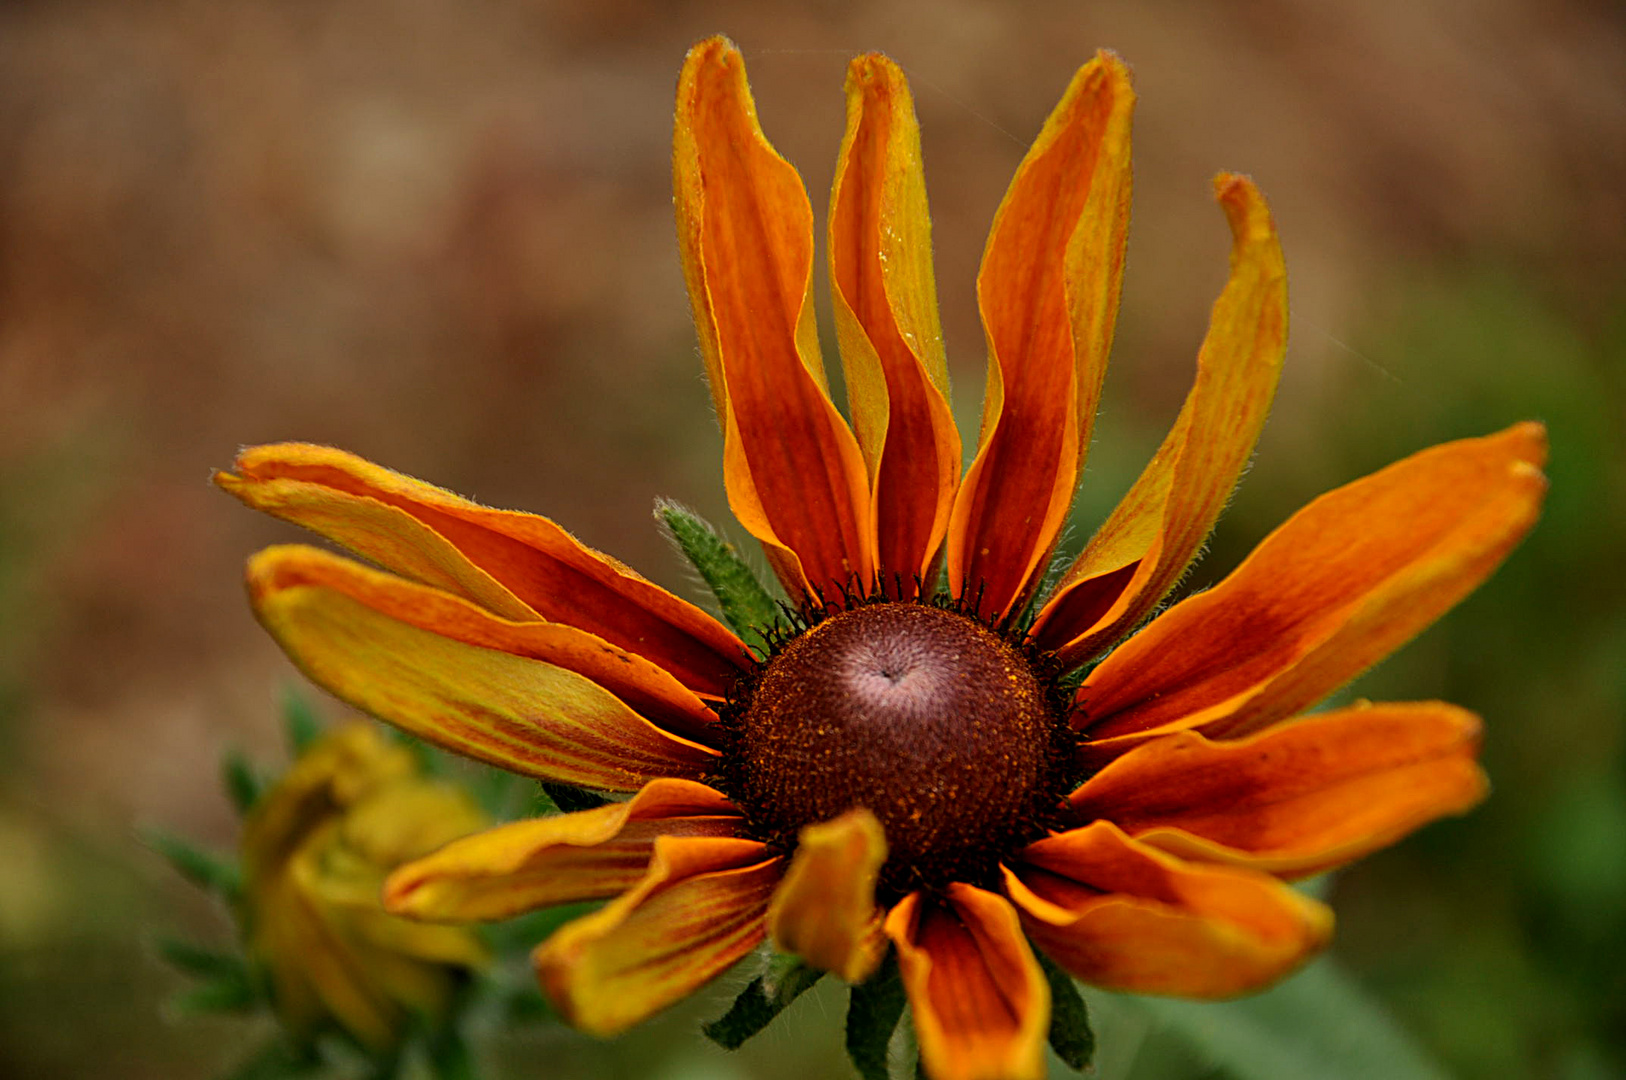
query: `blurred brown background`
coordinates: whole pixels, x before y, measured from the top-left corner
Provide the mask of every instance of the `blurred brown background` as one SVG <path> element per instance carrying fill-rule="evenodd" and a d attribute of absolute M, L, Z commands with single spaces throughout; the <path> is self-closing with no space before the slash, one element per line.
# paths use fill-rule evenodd
<path fill-rule="evenodd" d="M 133 840 L 136 825 L 154 822 L 226 846 L 234 825 L 216 778 L 223 746 L 275 755 L 275 696 L 292 671 L 252 621 L 238 587 L 243 557 L 294 532 L 242 509 L 207 483 L 241 444 L 291 438 L 333 443 L 493 504 L 541 511 L 671 587 L 691 587 L 649 519 L 657 493 L 724 520 L 718 452 L 673 243 L 668 165 L 672 87 L 686 47 L 721 30 L 744 48 L 764 126 L 824 205 L 843 120 L 842 77 L 851 54 L 884 49 L 910 72 L 923 129 L 944 319 L 961 415 L 973 431 L 985 357 L 971 288 L 987 224 L 1023 151 L 1076 66 L 1107 45 L 1133 64 L 1138 92 L 1135 207 L 1118 345 L 1075 542 L 1126 486 L 1176 411 L 1225 264 L 1226 234 L 1206 183 L 1219 168 L 1250 172 L 1273 202 L 1289 260 L 1294 324 L 1288 372 L 1258 457 L 1197 578 L 1210 581 L 1305 498 L 1426 444 L 1538 417 L 1553 428 L 1555 489 L 1545 523 L 1489 588 L 1357 688 L 1370 696 L 1451 697 L 1485 713 L 1495 794 L 1485 808 L 1358 867 L 1337 884 L 1342 956 L 1455 1073 L 1603 1078 L 1626 1074 L 1626 602 L 1626 14 L 1602 0 L 1131 2 L 727 2 L 384 0 L 15 0 L 0 6 L 0 1075 L 197 1078 L 218 1073 L 248 1044 L 247 1023 L 165 1019 L 160 999 L 177 985 L 146 944 L 163 927 L 224 934 L 218 915 Z M 748 1056 L 723 1061 L 691 1033 L 715 999 L 608 1050 L 551 1027 L 503 1052 L 511 1076 L 841 1076 L 835 1003 L 807 1006 Z M 1205 1075 L 1149 1056 L 1135 1075 Z"/>

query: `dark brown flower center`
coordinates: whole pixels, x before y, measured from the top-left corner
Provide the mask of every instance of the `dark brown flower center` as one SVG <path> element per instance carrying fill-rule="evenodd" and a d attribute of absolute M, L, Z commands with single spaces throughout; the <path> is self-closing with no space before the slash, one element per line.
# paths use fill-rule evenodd
<path fill-rule="evenodd" d="M 1051 688 L 1024 653 L 978 622 L 956 612 L 916 603 L 873 603 L 832 615 L 789 642 L 768 661 L 749 693 L 732 711 L 727 786 L 765 839 L 790 847 L 801 828 L 861 806 L 872 811 L 884 827 L 889 850 L 881 887 L 892 895 L 960 880 L 993 885 L 999 859 L 1038 834 L 1060 797 L 1069 737 Z"/>

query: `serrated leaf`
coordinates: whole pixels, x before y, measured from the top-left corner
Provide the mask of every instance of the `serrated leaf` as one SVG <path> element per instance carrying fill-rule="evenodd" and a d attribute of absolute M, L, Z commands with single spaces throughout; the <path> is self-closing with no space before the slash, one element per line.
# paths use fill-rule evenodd
<path fill-rule="evenodd" d="M 237 750 L 228 750 L 222 761 L 222 780 L 228 796 L 240 816 L 249 812 L 258 800 L 263 784 L 253 765 Z"/>
<path fill-rule="evenodd" d="M 1209 1059 L 1209 1063 L 1240 1080 L 1298 1080 L 1309 1075 L 1321 1080 L 1446 1080 L 1447 1074 L 1427 1056 L 1389 1013 L 1331 960 L 1323 959 L 1265 993 L 1231 1002 L 1201 1003 L 1149 998 L 1129 999 Z"/>
<path fill-rule="evenodd" d="M 846 1023 L 846 1048 L 853 1065 L 863 1080 L 888 1080 L 888 1055 L 890 1043 L 906 1004 L 906 996 L 894 953 L 889 952 L 882 964 L 868 980 L 852 987 Z"/>
<path fill-rule="evenodd" d="M 727 1050 L 734 1050 L 762 1030 L 800 995 L 817 983 L 824 973 L 802 963 L 794 957 L 778 956 L 774 960 L 768 972 L 755 978 L 736 998 L 730 1008 L 722 1017 L 703 1025 L 702 1032 L 715 1043 Z"/>
<path fill-rule="evenodd" d="M 767 644 L 761 633 L 779 619 L 780 611 L 771 594 L 733 547 L 706 521 L 678 504 L 662 500 L 657 505 L 657 516 L 673 540 L 702 578 L 715 596 L 725 621 L 760 658 L 767 655 Z"/>
<path fill-rule="evenodd" d="M 291 684 L 284 688 L 282 712 L 285 737 L 291 756 L 298 757 L 321 735 L 324 726 L 313 705 L 300 689 Z"/>
<path fill-rule="evenodd" d="M 560 813 L 572 813 L 599 807 L 607 804 L 610 800 L 599 794 L 590 790 L 569 785 L 543 781 L 540 785 L 546 796 Z"/>
<path fill-rule="evenodd" d="M 1036 954 L 1050 987 L 1052 1001 L 1050 1025 L 1048 1036 L 1050 1045 L 1060 1059 L 1074 1070 L 1083 1071 L 1091 1065 L 1095 1049 L 1095 1038 L 1085 1003 L 1072 977 L 1041 952 Z"/>
<path fill-rule="evenodd" d="M 230 901 L 235 901 L 241 893 L 241 879 L 237 866 L 226 859 L 207 852 L 179 837 L 160 830 L 145 830 L 141 837 L 149 847 L 168 861 L 175 870 L 194 884 Z"/>

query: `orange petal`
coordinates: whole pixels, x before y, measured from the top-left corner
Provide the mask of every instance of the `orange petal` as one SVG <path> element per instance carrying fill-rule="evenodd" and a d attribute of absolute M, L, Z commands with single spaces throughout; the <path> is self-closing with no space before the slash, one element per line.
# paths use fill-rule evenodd
<path fill-rule="evenodd" d="M 1243 869 L 1189 863 L 1132 840 L 1109 822 L 1101 821 L 1036 842 L 1023 851 L 1023 861 L 1005 870 L 1005 886 L 1035 944 L 1079 979 L 1110 989 L 1201 998 L 1222 998 L 1249 992 L 1285 976 L 1327 943 L 1332 929 L 1332 911 L 1267 875 Z"/>
<path fill-rule="evenodd" d="M 847 75 L 847 124 L 831 198 L 828 242 L 834 309 L 854 430 L 865 458 L 872 491 L 882 588 L 908 599 L 916 595 L 917 581 L 928 578 L 948 526 L 948 515 L 959 476 L 962 449 L 948 400 L 948 380 L 931 258 L 931 231 L 914 106 L 904 76 L 896 64 L 878 53 L 855 58 Z"/>
<path fill-rule="evenodd" d="M 876 969 L 884 950 L 880 913 L 875 905 L 875 888 L 887 853 L 883 828 L 871 812 L 860 807 L 828 822 L 808 826 L 801 831 L 795 855 L 767 911 L 767 929 L 777 949 L 795 954 L 814 967 L 834 972 L 850 983 L 862 982 Z"/>
<path fill-rule="evenodd" d="M 1142 843 L 1188 858 L 1250 867 L 1278 875 L 1303 876 L 1338 866 L 1391 843 L 1437 817 L 1466 810 L 1483 798 L 1488 785 L 1475 761 L 1481 722 L 1470 712 L 1441 702 L 1357 706 L 1283 723 L 1246 739 L 1216 742 L 1194 731 L 1179 732 L 1149 742 L 1111 762 L 1070 797 L 1081 820 L 1108 819 Z"/>
<path fill-rule="evenodd" d="M 640 714 L 667 730 L 707 743 L 716 739 L 716 715 L 699 697 L 662 668 L 584 631 L 557 623 L 512 622 L 446 592 L 368 568 L 341 556 L 303 545 L 283 545 L 265 549 L 250 559 L 247 575 L 251 593 L 260 597 L 289 587 L 308 586 L 342 594 L 387 617 L 457 641 L 544 661 L 580 674 L 610 691 Z"/>
<path fill-rule="evenodd" d="M 685 780 L 653 780 L 628 801 L 584 811 L 512 823 L 461 839 L 394 871 L 384 886 L 384 905 L 393 913 L 423 919 L 464 922 L 503 919 L 545 906 L 614 896 L 636 885 L 647 870 L 658 836 L 734 837 L 743 819 L 723 795 L 704 785 Z"/>
<path fill-rule="evenodd" d="M 1418 633 L 1484 580 L 1533 525 L 1547 484 L 1538 467 L 1545 459 L 1545 432 L 1539 424 L 1524 423 L 1492 436 L 1441 444 L 1318 498 L 1277 529 L 1222 583 L 1173 607 L 1101 662 L 1080 691 L 1090 736 L 1089 754 L 1116 754 L 1159 730 L 1198 728 L 1211 736 L 1234 736 L 1266 725 L 1316 702 Z"/>
<path fill-rule="evenodd" d="M 996 215 L 978 277 L 978 299 L 990 353 L 980 446 L 954 504 L 949 526 L 948 569 L 955 595 L 981 596 L 981 611 L 995 616 L 1020 607 L 1035 586 L 1065 521 L 1088 444 L 1116 317 L 1129 209 L 1129 140 L 1133 95 L 1126 66 L 1104 51 L 1079 71 L 1024 159 Z"/>
<path fill-rule="evenodd" d="M 867 478 L 857 441 L 829 398 L 817 337 L 811 291 L 813 240 L 811 208 L 797 171 L 772 148 L 760 129 L 739 51 L 719 36 L 692 48 L 679 79 L 674 140 L 674 181 L 679 240 L 697 330 L 724 435 L 725 483 L 735 515 L 763 544 L 776 573 L 793 597 L 812 587 L 838 595 L 845 586 L 868 586 L 874 567 Z"/>
<path fill-rule="evenodd" d="M 889 913 L 884 927 L 897 948 L 899 968 L 911 1005 L 922 1064 L 933 1080 L 1037 1080 L 1045 1075 L 1044 1047 L 1050 1016 L 1049 984 L 1022 932 L 1016 912 L 1004 898 L 958 881 L 947 888 L 945 907 L 923 900 L 921 893 L 910 894 Z"/>
<path fill-rule="evenodd" d="M 250 593 L 259 620 L 309 678 L 355 707 L 447 749 L 525 775 L 612 790 L 635 790 L 650 779 L 669 776 L 698 778 L 715 766 L 716 752 L 657 728 L 591 680 L 553 664 L 460 642 L 386 616 L 341 592 L 313 584 Z"/>
<path fill-rule="evenodd" d="M 655 841 L 654 857 L 638 885 L 601 909 L 563 926 L 532 955 L 543 988 L 563 1016 L 577 1028 L 598 1036 L 614 1035 L 688 995 L 750 952 L 764 938 L 763 913 L 784 863 L 758 842 L 740 839 L 661 837 Z"/>
<path fill-rule="evenodd" d="M 748 660 L 743 644 L 715 619 L 603 554 L 587 548 L 547 518 L 519 512 L 490 509 L 339 450 L 289 442 L 247 449 L 236 459 L 236 474 L 216 473 L 215 482 L 248 505 L 313 530 L 389 570 L 461 596 L 513 621 L 544 619 L 577 627 L 658 664 L 698 693 L 723 696 Z"/>
<path fill-rule="evenodd" d="M 1175 425 L 1143 474 L 1065 575 L 1036 622 L 1032 634 L 1042 647 L 1057 651 L 1064 663 L 1081 663 L 1131 629 L 1175 583 L 1201 547 L 1247 463 L 1273 399 L 1285 351 L 1287 327 L 1286 276 L 1279 241 L 1264 199 L 1247 178 L 1225 174 L 1215 180 L 1216 193 L 1234 234 L 1229 281 L 1212 311 L 1209 330 L 1199 354 L 1197 377 Z"/>

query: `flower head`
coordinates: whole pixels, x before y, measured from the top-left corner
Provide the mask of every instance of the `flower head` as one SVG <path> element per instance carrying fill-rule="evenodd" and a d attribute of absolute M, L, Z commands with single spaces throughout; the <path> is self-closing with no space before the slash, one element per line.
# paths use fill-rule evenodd
<path fill-rule="evenodd" d="M 1366 704 L 1310 716 L 1301 713 L 1422 629 L 1484 579 L 1533 524 L 1543 492 L 1544 432 L 1534 423 L 1433 448 L 1320 498 L 1283 524 L 1226 580 L 1144 622 L 1194 559 L 1247 462 L 1273 396 L 1286 342 L 1285 270 L 1270 211 L 1250 180 L 1226 173 L 1214 185 L 1233 237 L 1230 274 L 1197 359 L 1197 378 L 1173 429 L 1135 485 L 1049 592 L 1039 592 L 1078 484 L 1113 335 L 1128 218 L 1131 88 L 1125 65 L 1105 52 L 1079 70 L 1026 156 L 993 222 L 976 288 L 990 353 L 983 417 L 968 471 L 948 401 L 917 128 L 903 74 L 881 55 L 856 59 L 827 229 L 831 285 L 851 423 L 830 400 L 812 315 L 813 214 L 798 175 L 762 135 L 738 51 L 716 38 L 691 51 L 679 83 L 673 164 L 680 250 L 723 443 L 727 496 L 801 616 L 790 625 L 728 627 L 537 516 L 483 507 L 336 450 L 294 443 L 246 450 L 219 483 L 248 504 L 313 529 L 384 568 L 380 571 L 307 547 L 272 547 L 250 561 L 249 588 L 259 619 L 312 678 L 356 706 L 451 749 L 540 779 L 632 795 L 591 810 L 508 825 L 459 841 L 394 873 L 385 891 L 392 910 L 432 920 L 498 919 L 544 905 L 605 897 L 607 905 L 559 929 L 534 955 L 542 983 L 566 1016 L 589 1032 L 614 1034 L 691 992 L 770 937 L 779 949 L 857 983 L 895 954 L 928 1072 L 940 1078 L 1040 1076 L 1052 991 L 1034 946 L 1084 981 L 1134 991 L 1217 998 L 1258 988 L 1294 969 L 1329 939 L 1331 912 L 1283 882 L 1343 864 L 1482 797 L 1477 718 L 1446 703 Z"/>
<path fill-rule="evenodd" d="M 337 1026 L 370 1050 L 382 1052 L 398 1046 L 414 1018 L 434 1024 L 445 1020 L 458 987 L 488 959 L 483 945 L 468 929 L 422 924 L 384 912 L 379 890 L 391 870 L 487 825 L 487 820 L 462 791 L 424 779 L 410 750 L 381 736 L 371 725 L 357 722 L 332 730 L 309 747 L 282 779 L 262 795 L 245 821 L 241 844 L 244 876 L 243 911 L 248 953 L 268 971 L 272 1002 L 288 1031 L 307 1039 L 326 1027 Z"/>

